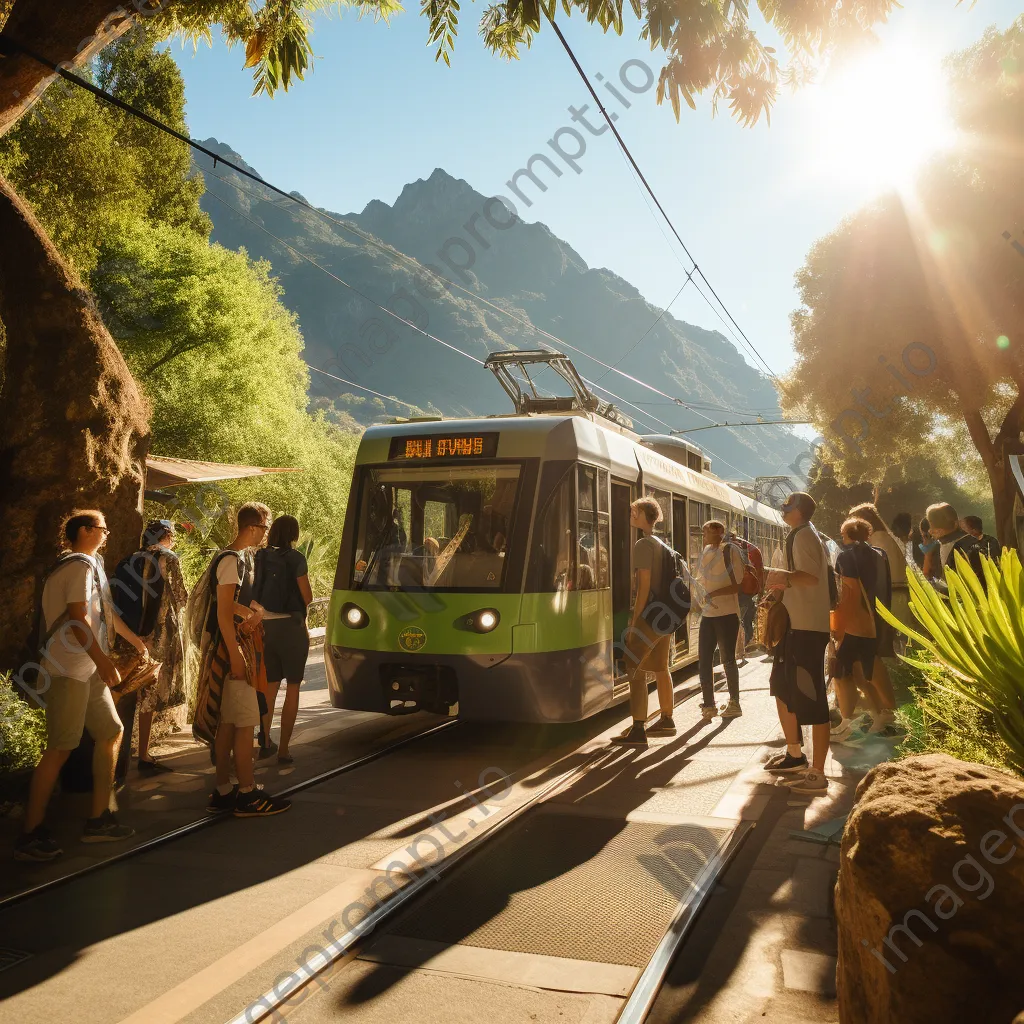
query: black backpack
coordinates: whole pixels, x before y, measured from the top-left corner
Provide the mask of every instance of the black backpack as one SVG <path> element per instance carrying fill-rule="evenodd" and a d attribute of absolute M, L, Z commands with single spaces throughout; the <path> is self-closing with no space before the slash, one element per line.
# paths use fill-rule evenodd
<path fill-rule="evenodd" d="M 122 621 L 140 637 L 149 636 L 154 630 L 165 584 L 163 574 L 159 572 L 158 555 L 148 550 L 139 550 L 123 559 L 118 563 L 110 583 L 115 608 Z"/>
<path fill-rule="evenodd" d="M 829 592 L 829 606 L 831 611 L 837 607 L 839 594 L 835 572 L 830 560 L 827 549 L 821 537 L 810 523 L 806 523 L 791 530 L 787 536 L 785 542 L 787 564 L 788 570 L 793 571 L 795 567 L 793 553 L 795 535 L 804 528 L 810 528 L 816 537 L 820 545 L 825 566 Z"/>
<path fill-rule="evenodd" d="M 662 635 L 673 633 L 683 625 L 691 608 L 692 596 L 682 564 L 681 556 L 656 535 L 651 534 L 659 544 L 662 556 L 661 592 L 657 594 L 651 593 L 641 618 L 657 632 Z M 665 629 L 664 618 L 668 618 L 671 628 Z"/>
<path fill-rule="evenodd" d="M 279 548 L 264 548 L 257 551 L 255 558 L 255 578 L 253 598 L 269 612 L 294 614 L 303 607 L 293 567 L 293 559 L 289 558 L 290 551 Z M 296 597 L 301 604 L 296 606 Z"/>
<path fill-rule="evenodd" d="M 959 551 L 968 561 L 971 568 L 979 580 L 983 588 L 987 594 L 987 586 L 981 557 L 989 554 L 988 546 L 985 541 L 966 534 L 955 542 L 945 563 L 945 567 L 956 569 L 955 552 Z"/>

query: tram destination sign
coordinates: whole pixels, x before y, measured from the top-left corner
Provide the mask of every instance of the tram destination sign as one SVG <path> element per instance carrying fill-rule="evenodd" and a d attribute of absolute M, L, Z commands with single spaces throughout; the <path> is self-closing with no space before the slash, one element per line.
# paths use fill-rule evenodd
<path fill-rule="evenodd" d="M 436 434 L 409 436 L 407 435 L 391 438 L 388 460 L 413 461 L 422 459 L 451 458 L 459 459 L 494 458 L 497 454 L 499 432 L 485 432 L 474 434 Z"/>

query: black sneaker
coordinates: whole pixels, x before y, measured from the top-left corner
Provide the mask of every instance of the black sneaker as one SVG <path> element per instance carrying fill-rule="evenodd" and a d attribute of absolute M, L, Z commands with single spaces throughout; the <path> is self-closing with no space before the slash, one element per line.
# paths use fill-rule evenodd
<path fill-rule="evenodd" d="M 789 773 L 802 772 L 808 769 L 809 765 L 805 754 L 801 754 L 799 758 L 794 758 L 788 752 L 782 757 L 777 756 L 765 764 L 765 770 L 774 773 Z"/>
<path fill-rule="evenodd" d="M 278 745 L 272 741 L 259 747 L 259 752 L 256 760 L 263 760 L 268 758 L 278 752 Z"/>
<path fill-rule="evenodd" d="M 16 840 L 14 850 L 14 859 L 19 861 L 32 862 L 44 862 L 51 861 L 62 855 L 62 849 L 52 838 L 47 830 L 42 826 L 38 826 L 31 832 L 21 834 Z"/>
<path fill-rule="evenodd" d="M 612 743 L 618 745 L 645 748 L 648 744 L 645 727 L 643 725 L 634 723 L 629 730 L 622 734 L 613 738 Z"/>
<path fill-rule="evenodd" d="M 216 788 L 211 793 L 208 800 L 206 811 L 212 814 L 230 812 L 234 810 L 236 798 L 238 791 L 238 787 L 236 784 L 228 794 L 221 795 Z"/>
<path fill-rule="evenodd" d="M 260 786 L 247 793 L 238 792 L 235 801 L 233 812 L 235 817 L 254 817 L 275 815 L 288 810 L 291 805 L 291 801 L 284 798 L 269 795 Z"/>
<path fill-rule="evenodd" d="M 134 835 L 136 831 L 131 827 L 119 824 L 113 813 L 109 809 L 97 818 L 87 819 L 82 839 L 85 843 L 122 841 Z"/>

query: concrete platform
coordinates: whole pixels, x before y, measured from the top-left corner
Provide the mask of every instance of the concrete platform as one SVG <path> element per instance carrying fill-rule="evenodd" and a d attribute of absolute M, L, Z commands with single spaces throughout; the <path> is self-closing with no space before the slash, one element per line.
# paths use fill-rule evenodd
<path fill-rule="evenodd" d="M 544 809 L 571 835 L 581 821 L 608 823 L 595 832 L 622 833 L 627 823 L 655 824 L 665 857 L 636 862 L 646 884 L 672 891 L 673 836 L 698 821 L 759 823 L 711 900 L 654 1011 L 658 1019 L 754 1020 L 771 1006 L 792 1014 L 771 1019 L 813 1021 L 837 1019 L 828 995 L 806 991 L 826 978 L 835 943 L 828 913 L 832 865 L 827 849 L 788 838 L 789 830 L 834 814 L 828 800 L 797 801 L 770 785 L 759 764 L 778 747 L 778 727 L 766 688 L 767 666 L 754 661 L 741 668 L 745 716 L 701 725 L 695 699 L 677 708 L 678 735 L 640 751 L 607 747 L 607 740 L 624 726 L 624 708 L 563 729 L 459 725 L 301 794 L 289 813 L 263 821 L 227 821 L 0 912 L 4 943 L 31 955 L 0 973 L 5 1014 L 25 1024 L 74 1019 L 88 1024 L 223 1024 L 275 986 L 286 991 L 306 963 L 399 886 L 480 834 L 594 751 L 605 751 L 597 768 L 557 795 Z M 613 1022 L 639 968 L 633 963 L 597 962 L 578 944 L 582 954 L 539 952 L 527 941 L 503 950 L 499 929 L 485 943 L 466 934 L 439 939 L 404 935 L 400 918 L 364 943 L 357 959 L 337 964 L 302 991 L 285 1013 L 288 1021 L 466 1021 Z M 373 742 L 374 731 L 412 720 L 373 719 L 309 742 L 335 758 L 342 743 Z M 553 875 L 566 878 L 585 861 L 569 850 Z M 837 801 L 847 798 L 847 777 L 830 761 Z M 185 802 L 204 793 L 136 790 Z M 597 913 L 580 923 L 600 931 L 609 924 Z M 558 918 L 559 907 L 538 901 L 534 911 Z"/>

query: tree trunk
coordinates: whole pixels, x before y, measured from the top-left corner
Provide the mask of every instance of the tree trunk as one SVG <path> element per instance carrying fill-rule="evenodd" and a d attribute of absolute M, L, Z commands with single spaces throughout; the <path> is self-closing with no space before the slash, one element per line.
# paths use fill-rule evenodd
<path fill-rule="evenodd" d="M 114 0 L 14 0 L 8 19 L 2 22 L 3 5 L 0 1 L 0 37 L 19 43 L 48 60 L 73 66 L 83 64 L 130 27 L 136 9 L 133 4 L 118 5 Z M 6 57 L 0 57 L 0 137 L 4 134 L 40 96 L 53 76 L 50 70 L 29 57 L 14 52 Z M 145 14 L 151 6 L 140 0 L 139 7 Z"/>
<path fill-rule="evenodd" d="M 0 668 L 13 667 L 30 627 L 42 572 L 56 558 L 59 520 L 74 507 L 97 507 L 106 514 L 111 531 L 107 551 L 108 563 L 135 548 L 140 535 L 144 463 L 149 441 L 146 403 L 89 295 L 53 246 L 31 212 L 0 177 L 0 316 L 5 332 L 0 419 L 0 567 Z"/>

